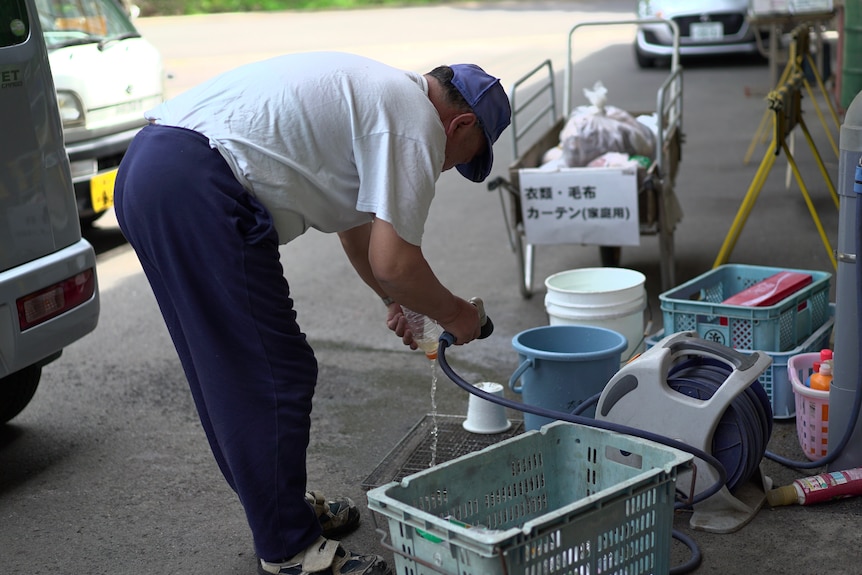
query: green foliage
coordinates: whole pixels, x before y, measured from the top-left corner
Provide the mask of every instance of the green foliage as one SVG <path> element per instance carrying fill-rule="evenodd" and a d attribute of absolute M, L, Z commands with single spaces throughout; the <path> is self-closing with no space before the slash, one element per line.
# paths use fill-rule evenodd
<path fill-rule="evenodd" d="M 174 15 L 203 14 L 208 13 L 299 10 L 348 9 L 375 6 L 387 6 L 431 4 L 437 0 L 132 0 L 140 7 L 142 16 Z"/>

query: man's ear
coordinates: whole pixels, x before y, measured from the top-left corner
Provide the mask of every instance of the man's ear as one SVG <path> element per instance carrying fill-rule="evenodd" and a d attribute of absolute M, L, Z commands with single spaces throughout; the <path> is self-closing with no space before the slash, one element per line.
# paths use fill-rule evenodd
<path fill-rule="evenodd" d="M 471 112 L 467 112 L 456 115 L 452 118 L 447 129 L 447 137 L 450 137 L 461 128 L 470 128 L 477 123 L 477 118 L 475 114 Z"/>

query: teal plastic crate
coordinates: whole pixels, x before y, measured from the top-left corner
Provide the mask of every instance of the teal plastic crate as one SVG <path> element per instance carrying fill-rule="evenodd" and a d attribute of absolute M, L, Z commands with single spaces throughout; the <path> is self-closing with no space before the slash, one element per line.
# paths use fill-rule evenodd
<path fill-rule="evenodd" d="M 665 333 L 693 331 L 705 339 L 739 350 L 758 350 L 768 352 L 783 352 L 793 349 L 805 341 L 830 318 L 829 297 L 831 273 L 821 271 L 729 264 L 718 267 L 659 296 Z M 727 305 L 720 302 L 781 271 L 794 271 L 812 275 L 812 283 L 772 306 L 754 307 Z"/>
<path fill-rule="evenodd" d="M 690 468 L 692 455 L 651 441 L 581 425 L 558 421 L 499 443 L 367 492 L 369 510 L 386 518 L 398 575 L 504 575 L 530 575 L 538 573 L 626 573 L 630 575 L 668 572 L 676 478 L 679 471 Z"/>
<path fill-rule="evenodd" d="M 790 358 L 799 354 L 815 352 L 828 347 L 834 325 L 834 304 L 829 305 L 829 319 L 804 342 L 795 349 L 785 352 L 764 352 L 772 358 L 772 363 L 758 378 L 769 398 L 773 413 L 773 419 L 790 419 L 796 417 L 796 400 L 789 377 L 787 367 Z M 665 335 L 665 331 L 661 330 L 645 340 L 646 348 L 650 348 L 657 344 Z M 744 353 L 751 353 L 752 350 L 738 350 Z"/>

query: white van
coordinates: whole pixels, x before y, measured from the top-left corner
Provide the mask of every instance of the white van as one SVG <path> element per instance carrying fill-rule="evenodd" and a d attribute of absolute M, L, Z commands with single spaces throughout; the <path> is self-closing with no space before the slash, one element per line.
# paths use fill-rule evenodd
<path fill-rule="evenodd" d="M 117 168 L 133 137 L 145 123 L 143 112 L 163 101 L 165 78 L 161 56 L 155 47 L 140 36 L 129 16 L 137 12 L 119 0 L 35 0 L 53 74 L 75 190 L 80 221 L 85 228 L 106 212 L 113 204 L 113 187 Z"/>
<path fill-rule="evenodd" d="M 65 347 L 96 328 L 100 307 L 94 249 L 81 235 L 70 169 L 48 55 L 42 36 L 34 0 L 0 0 L 0 166 L 0 424 L 12 419 L 29 403 L 38 385 L 44 365 L 58 358 Z"/>

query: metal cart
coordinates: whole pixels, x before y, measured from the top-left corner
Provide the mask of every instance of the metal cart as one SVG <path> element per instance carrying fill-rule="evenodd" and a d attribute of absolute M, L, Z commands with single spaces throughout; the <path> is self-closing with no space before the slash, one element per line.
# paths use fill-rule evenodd
<path fill-rule="evenodd" d="M 674 34 L 668 75 L 658 90 L 655 110 L 630 112 L 633 116 L 657 113 L 656 155 L 646 172 L 646 176 L 637 186 L 637 232 L 641 235 L 658 235 L 662 289 L 667 290 L 675 286 L 673 234 L 676 224 L 681 218 L 681 211 L 673 188 L 681 158 L 682 130 L 682 72 L 679 61 L 679 30 L 675 22 L 663 19 L 636 19 L 612 21 L 578 23 L 569 30 L 563 94 L 565 103 L 561 115 L 557 116 L 555 76 L 550 58 L 544 61 L 512 85 L 510 92 L 512 111 L 511 129 L 515 161 L 509 166 L 509 179 L 500 176 L 488 183 L 488 189 L 499 191 L 511 248 L 516 253 L 522 273 L 519 290 L 524 298 L 532 297 L 535 247 L 525 225 L 521 170 L 539 167 L 546 151 L 560 144 L 560 134 L 573 108 L 573 37 L 578 30 L 589 26 L 650 25 L 668 25 Z M 602 266 L 619 266 L 621 246 L 599 245 Z M 529 138 L 534 137 L 540 122 L 547 122 L 548 129 L 521 153 Z M 565 172 L 583 177 L 587 172 L 604 168 L 567 168 Z M 559 243 L 544 239 L 542 243 Z"/>

